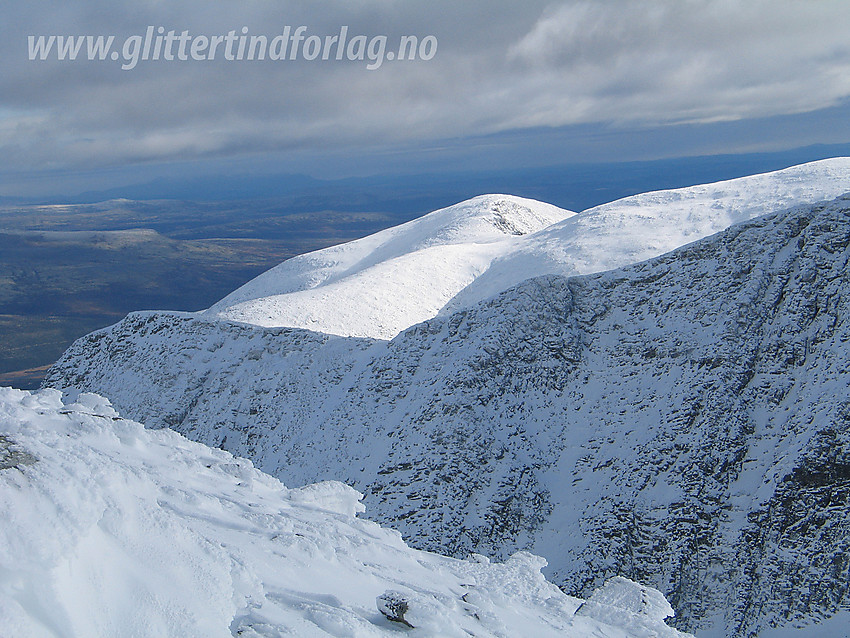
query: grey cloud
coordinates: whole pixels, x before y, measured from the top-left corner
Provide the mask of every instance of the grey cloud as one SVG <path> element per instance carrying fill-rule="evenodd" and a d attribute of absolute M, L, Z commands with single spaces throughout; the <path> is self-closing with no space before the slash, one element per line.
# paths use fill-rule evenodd
<path fill-rule="evenodd" d="M 536 124 L 554 125 L 603 120 L 661 123 L 668 122 L 728 120 L 803 112 L 835 105 L 850 95 L 850 45 L 845 35 L 850 27 L 850 12 L 839 2 L 804 2 L 755 0 L 717 2 L 703 1 L 659 0 L 652 2 L 577 2 L 550 7 L 533 29 L 511 47 L 508 55 L 519 67 L 534 69 L 523 84 L 532 101 L 525 113 L 509 120 L 509 126 Z"/>
<path fill-rule="evenodd" d="M 261 1 L 234 3 L 91 0 L 74 4 L 38 1 L 11 9 L 2 25 L 0 81 L 0 154 L 8 166 L 43 167 L 93 166 L 293 149 L 315 150 L 380 144 L 419 143 L 533 127 L 612 122 L 640 126 L 738 119 L 809 111 L 839 103 L 850 95 L 850 14 L 842 2 L 656 0 L 546 3 L 478 0 L 428 3 L 379 0 L 268 3 Z M 314 34 L 331 34 L 347 23 L 353 32 L 369 35 L 434 34 L 439 38 L 439 54 L 429 62 L 387 63 L 378 71 L 367 71 L 363 64 L 322 62 L 148 62 L 129 72 L 110 62 L 31 62 L 26 59 L 26 34 L 115 34 L 119 40 L 150 25 L 213 35 L 248 26 L 251 33 L 273 36 L 285 25 L 307 25 Z"/>

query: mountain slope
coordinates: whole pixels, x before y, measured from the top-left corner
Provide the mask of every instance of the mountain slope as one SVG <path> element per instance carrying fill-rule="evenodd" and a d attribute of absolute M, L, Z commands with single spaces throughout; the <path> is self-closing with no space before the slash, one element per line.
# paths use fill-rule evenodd
<path fill-rule="evenodd" d="M 616 573 L 651 583 L 669 596 L 678 612 L 677 625 L 710 636 L 770 636 L 772 626 L 809 626 L 848 611 L 850 419 L 850 329 L 848 265 L 850 238 L 850 201 L 842 199 L 762 217 L 655 259 L 615 271 L 575 278 L 548 276 L 527 281 L 483 303 L 408 329 L 390 342 L 343 338 L 284 328 L 267 330 L 179 314 L 141 314 L 78 341 L 47 377 L 52 385 L 103 392 L 132 417 L 176 428 L 192 438 L 251 457 L 261 468 L 292 483 L 338 477 L 363 491 L 370 513 L 399 529 L 412 545 L 464 555 L 471 550 L 503 557 L 523 548 L 548 559 L 548 575 L 572 594 L 586 594 Z"/>
<path fill-rule="evenodd" d="M 493 564 L 480 555 L 463 562 L 409 549 L 397 533 L 356 517 L 360 495 L 342 483 L 330 482 L 289 490 L 245 461 L 189 441 L 170 431 L 153 432 L 119 417 L 105 399 L 85 394 L 74 403 L 62 403 L 58 392 L 30 393 L 3 388 L 0 393 L 0 632 L 3 636 L 166 637 L 397 636 L 401 630 L 409 636 L 549 636 L 617 638 L 682 635 L 662 622 L 673 610 L 658 592 L 621 578 L 613 579 L 587 602 L 566 596 L 538 572 L 545 560 L 520 552 L 502 564 Z"/>

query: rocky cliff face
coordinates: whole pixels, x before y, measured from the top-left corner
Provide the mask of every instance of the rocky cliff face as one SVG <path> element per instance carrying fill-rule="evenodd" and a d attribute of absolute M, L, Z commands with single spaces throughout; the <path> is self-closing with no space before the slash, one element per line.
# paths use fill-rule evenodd
<path fill-rule="evenodd" d="M 169 426 L 196 440 L 252 458 L 259 467 L 293 485 L 335 477 L 366 493 L 365 504 L 377 521 L 399 529 L 413 546 L 464 555 L 473 552 L 503 557 L 524 548 L 549 559 L 549 575 L 569 593 L 586 595 L 614 574 L 652 584 L 670 598 L 679 628 L 733 636 L 769 635 L 771 626 L 803 627 L 850 609 L 848 559 L 850 552 L 850 319 L 849 315 L 850 198 L 765 216 L 655 259 L 615 271 L 575 278 L 552 276 L 529 280 L 477 306 L 414 326 L 389 342 L 327 336 L 299 329 L 265 329 L 167 313 L 138 314 L 78 341 L 48 375 L 47 386 L 83 389 L 108 396 L 120 411 L 151 426 Z"/>

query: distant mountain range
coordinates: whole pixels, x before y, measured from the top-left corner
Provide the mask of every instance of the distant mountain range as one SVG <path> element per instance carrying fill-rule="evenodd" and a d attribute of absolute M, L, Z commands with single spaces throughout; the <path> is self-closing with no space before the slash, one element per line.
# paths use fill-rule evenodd
<path fill-rule="evenodd" d="M 24 198 L 0 197 L 0 204 L 92 204 L 114 199 L 219 202 L 243 200 L 288 200 L 294 210 L 309 210 L 386 211 L 400 219 L 487 192 L 509 192 L 520 196 L 544 200 L 572 210 L 581 210 L 633 194 L 718 181 L 769 171 L 827 158 L 850 155 L 850 144 L 817 144 L 789 150 L 615 162 L 577 162 L 548 165 L 544 156 L 522 162 L 526 167 L 516 168 L 516 158 L 502 164 L 510 168 L 466 169 L 467 162 L 461 161 L 447 168 L 442 163 L 412 168 L 403 163 L 376 171 L 376 175 L 337 178 L 325 175 L 317 177 L 276 171 L 274 162 L 257 160 L 234 172 L 232 165 L 212 164 L 199 176 L 195 167 L 187 172 L 179 166 L 132 168 L 110 174 L 110 182 L 122 185 L 79 193 L 66 191 L 52 197 Z M 151 179 L 150 173 L 161 175 Z"/>

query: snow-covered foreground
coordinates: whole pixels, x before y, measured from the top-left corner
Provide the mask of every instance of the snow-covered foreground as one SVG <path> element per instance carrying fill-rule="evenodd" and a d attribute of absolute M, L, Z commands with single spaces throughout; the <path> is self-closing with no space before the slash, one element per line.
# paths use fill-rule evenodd
<path fill-rule="evenodd" d="M 850 190 L 850 158 L 833 158 L 773 172 L 704 185 L 639 194 L 575 214 L 542 202 L 504 195 L 483 195 L 356 241 L 295 257 L 254 279 L 203 313 L 205 319 L 219 318 L 266 327 L 298 327 L 335 335 L 390 339 L 416 323 L 471 306 L 529 278 L 547 274 L 578 275 L 604 271 L 652 258 L 723 230 L 733 224 L 798 205 L 830 200 Z"/>
<path fill-rule="evenodd" d="M 119 417 L 106 400 L 88 393 L 67 404 L 56 391 L 26 392 L 0 388 L 0 635 L 4 638 L 129 636 L 178 637 L 367 636 L 595 636 L 600 638 L 684 636 L 662 622 L 673 611 L 658 591 L 615 577 L 586 601 L 568 597 L 541 576 L 542 559 L 527 553 L 516 554 L 501 565 L 478 556 L 461 561 L 407 548 L 399 534 L 357 517 L 360 494 L 338 482 L 325 482 L 293 490 L 255 469 L 250 462 L 190 441 L 169 430 L 149 431 L 139 424 Z"/>

